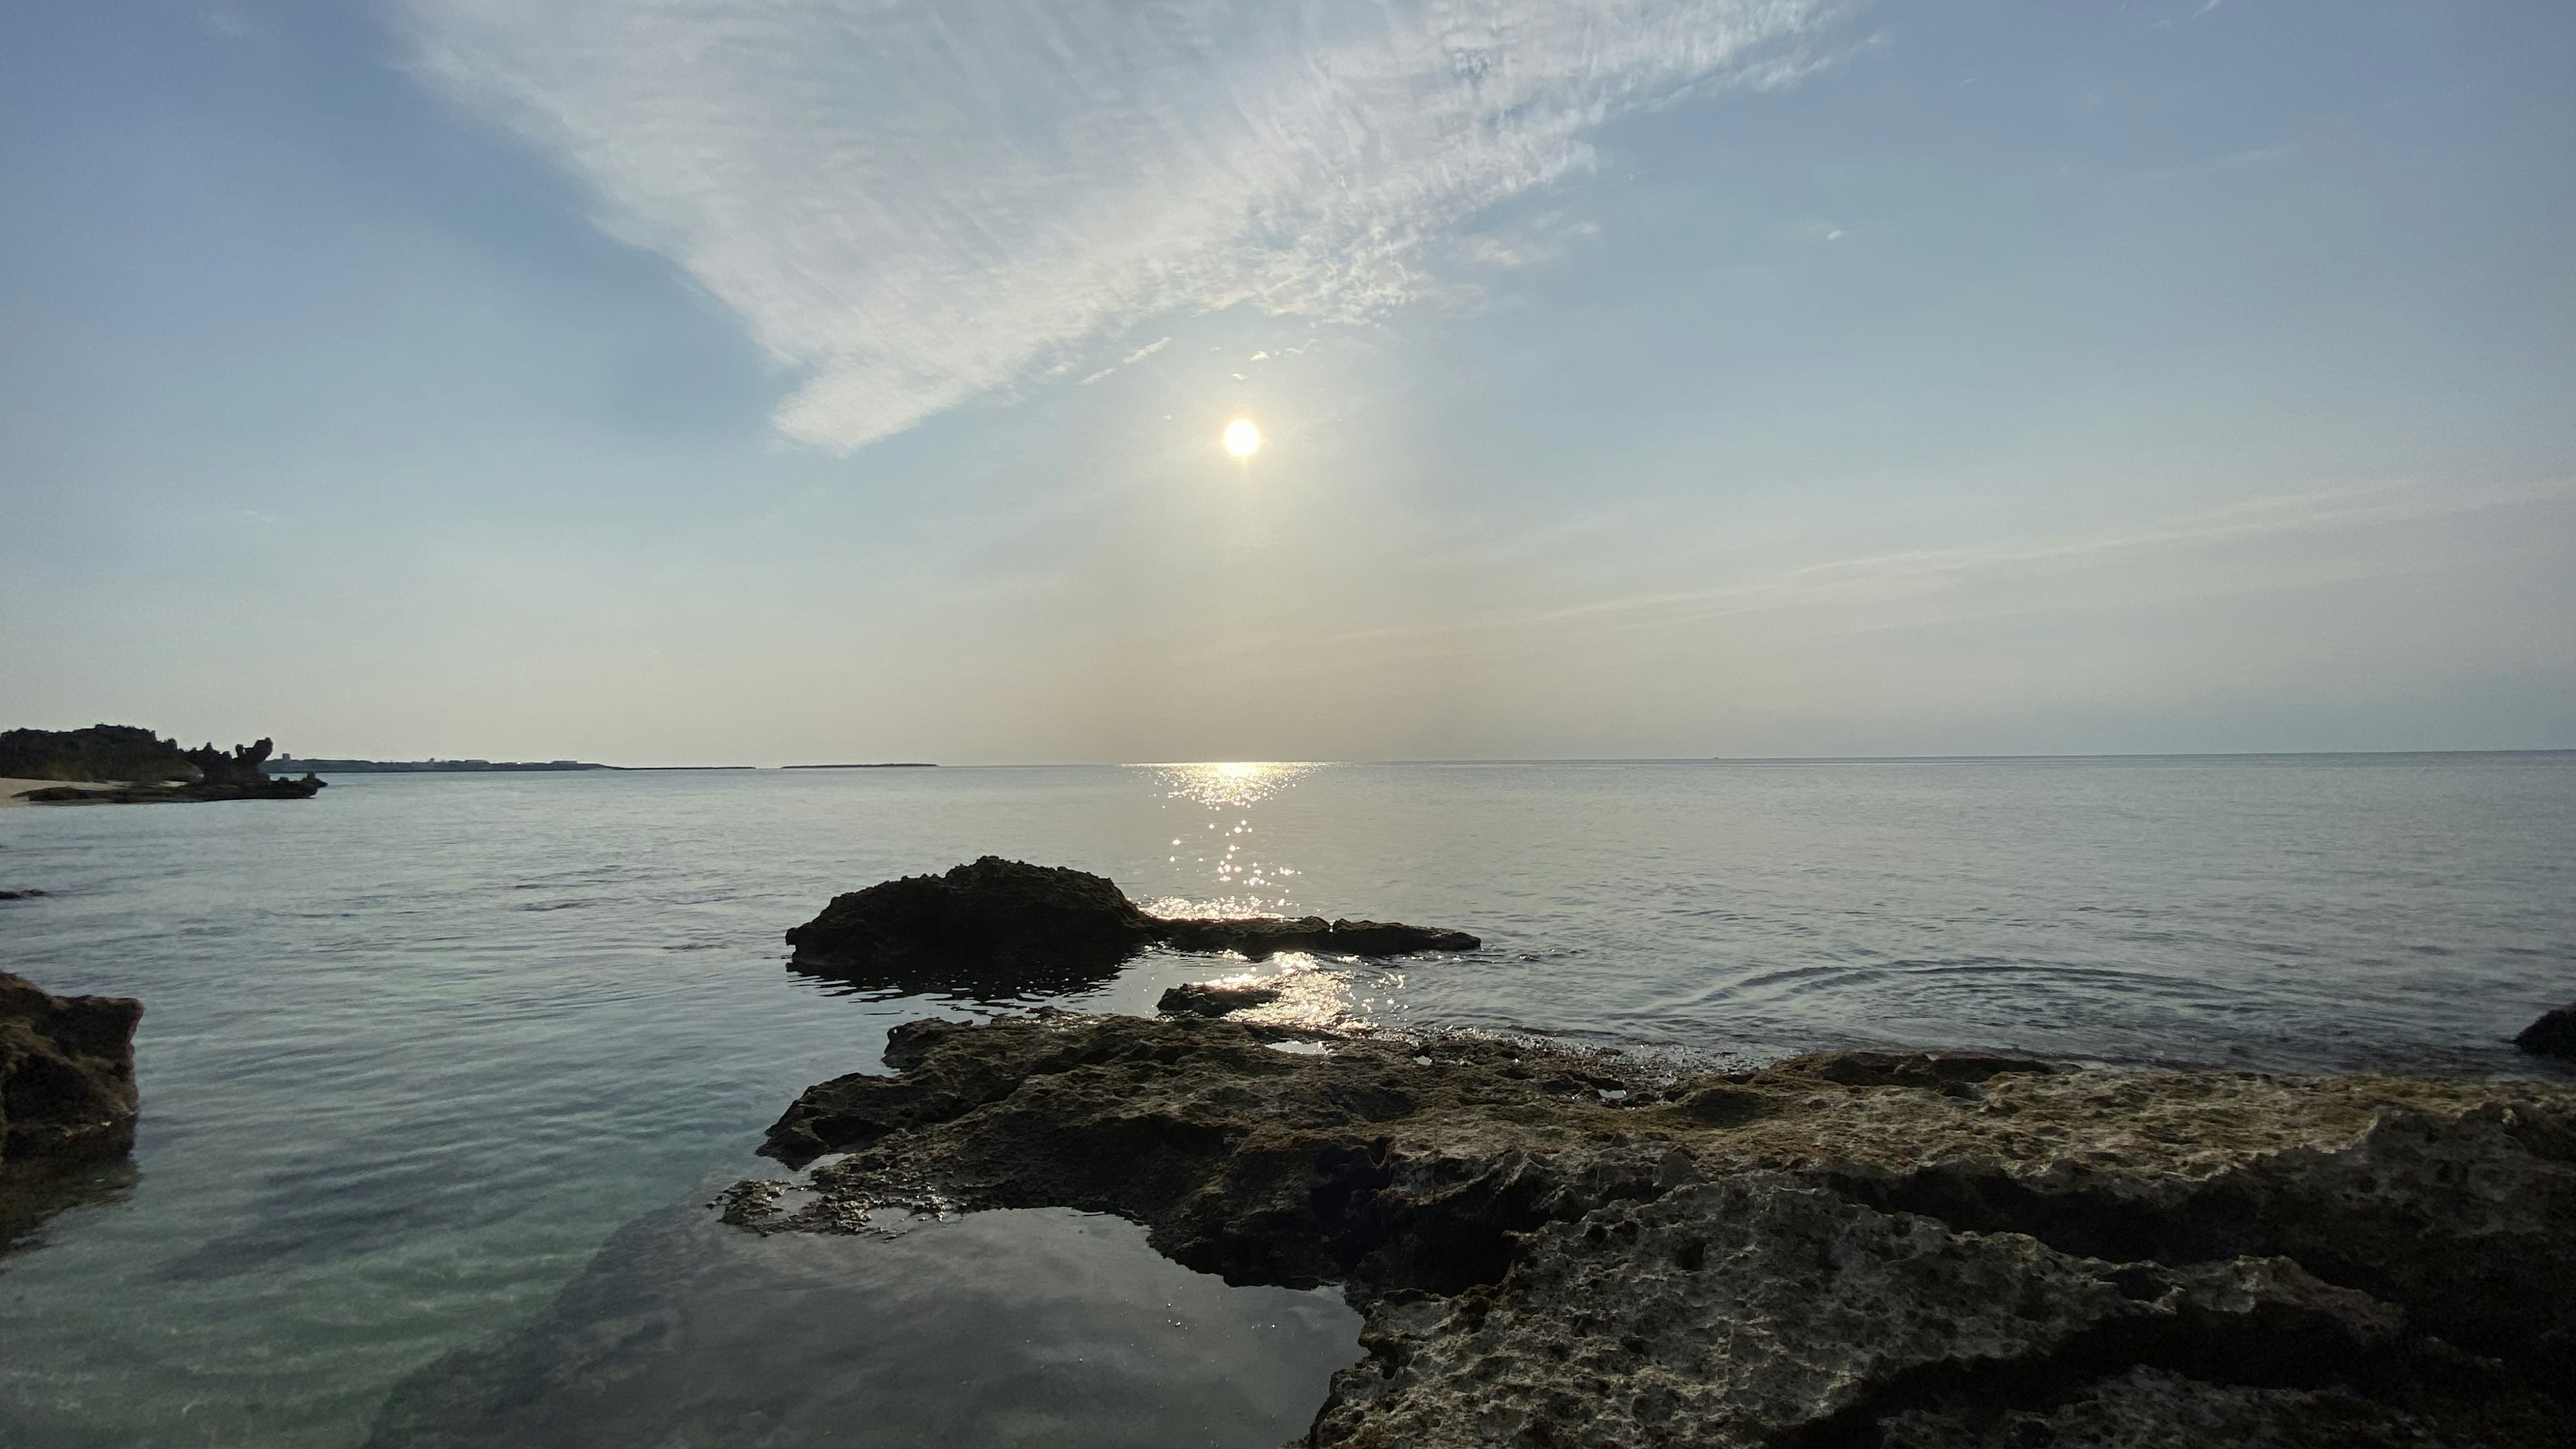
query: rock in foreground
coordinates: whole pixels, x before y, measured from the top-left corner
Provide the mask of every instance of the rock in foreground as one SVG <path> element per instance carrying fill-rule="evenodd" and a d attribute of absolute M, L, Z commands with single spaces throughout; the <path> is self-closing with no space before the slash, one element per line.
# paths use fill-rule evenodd
<path fill-rule="evenodd" d="M 2576 1003 L 2546 1012 L 2514 1038 L 2516 1048 L 2527 1053 L 2576 1062 Z"/>
<path fill-rule="evenodd" d="M 1167 919 L 1144 912 L 1106 877 L 1061 867 L 1043 867 L 987 856 L 939 875 L 908 876 L 834 898 L 816 918 L 787 932 L 792 970 L 850 980 L 869 989 L 1063 989 L 1104 978 L 1137 951 L 1156 944 L 1191 951 L 1237 951 L 1256 960 L 1289 950 L 1372 956 L 1475 948 L 1479 941 L 1466 933 L 1390 923 L 1306 918 Z"/>
<path fill-rule="evenodd" d="M 135 999 L 91 996 L 56 997 L 18 976 L 0 972 L 0 1163 L 110 1156 L 129 1150 L 139 1109 L 133 1068 L 132 1037 L 143 1008 Z"/>
<path fill-rule="evenodd" d="M 847 1076 L 804 1093 L 763 1150 L 794 1164 L 849 1151 L 811 1175 L 817 1198 L 783 1213 L 777 1184 L 742 1184 L 729 1195 L 732 1220 L 762 1230 L 863 1231 L 887 1209 L 1066 1206 L 1130 1217 L 1166 1255 L 1239 1283 L 1339 1284 L 1367 1319 L 1365 1360 L 1340 1374 L 1308 1440 L 1318 1446 L 1802 1446 L 2569 1445 L 2576 1348 L 2576 1093 L 2546 1085 L 2063 1070 L 2012 1058 L 1833 1053 L 1723 1077 L 1662 1078 L 1597 1057 L 1471 1039 L 1340 1041 L 1320 1057 L 1269 1049 L 1278 1036 L 1222 1020 L 1046 1016 L 976 1026 L 917 1021 L 895 1031 L 885 1056 L 900 1076 Z"/>

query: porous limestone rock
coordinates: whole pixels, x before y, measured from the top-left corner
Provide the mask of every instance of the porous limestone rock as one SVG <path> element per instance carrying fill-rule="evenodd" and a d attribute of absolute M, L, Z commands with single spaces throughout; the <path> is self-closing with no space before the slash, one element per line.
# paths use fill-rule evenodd
<path fill-rule="evenodd" d="M 21 977 L 0 972 L 0 1163 L 111 1156 L 131 1148 L 139 1106 L 133 1068 L 132 1037 L 143 1008 L 135 999 L 91 996 L 56 997 Z"/>
<path fill-rule="evenodd" d="M 1836 1052 L 1721 1076 L 1677 1076 L 1621 1058 L 1466 1037 L 1336 1039 L 1191 1016 L 1150 1021 L 1045 1013 L 981 1026 L 915 1021 L 892 1034 L 885 1076 L 849 1076 L 809 1089 L 774 1127 L 765 1151 L 793 1165 L 847 1152 L 810 1174 L 811 1195 L 746 1183 L 729 1195 L 728 1218 L 758 1231 L 868 1232 L 894 1213 L 1061 1205 L 1128 1216 L 1171 1258 L 1240 1283 L 1339 1284 L 1365 1316 L 1364 1359 L 1339 1375 L 1307 1443 L 1354 1448 L 1820 1446 L 2570 1445 L 2576 1354 L 2576 1092 L 2547 1084 L 2073 1070 L 2004 1057 Z M 1323 1055 L 1269 1049 L 1299 1035 Z"/>

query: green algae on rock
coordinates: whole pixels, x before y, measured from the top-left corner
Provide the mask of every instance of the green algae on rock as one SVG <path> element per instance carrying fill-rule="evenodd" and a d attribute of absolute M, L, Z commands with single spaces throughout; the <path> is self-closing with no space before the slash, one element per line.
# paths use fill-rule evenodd
<path fill-rule="evenodd" d="M 888 1213 L 1054 1205 L 1115 1213 L 1145 1225 L 1159 1251 L 1237 1283 L 1339 1284 L 1366 1319 L 1364 1360 L 1341 1373 L 1307 1440 L 1317 1446 L 2028 1446 L 2094 1444 L 2568 1445 L 2576 1348 L 2576 1092 L 2542 1084 L 2075 1070 L 2005 1057 L 1832 1053 L 1714 1077 L 1658 1072 L 1623 1059 L 1475 1038 L 1331 1039 L 1320 1056 L 1271 1049 L 1303 1034 L 1188 1017 L 1155 1021 L 1048 1013 L 975 1027 L 927 1020 L 897 1028 L 885 1056 L 899 1076 L 845 1076 L 806 1091 L 763 1149 L 794 1166 L 835 1151 L 790 1211 L 776 1182 L 739 1185 L 727 1217 L 757 1231 L 870 1232 Z"/>

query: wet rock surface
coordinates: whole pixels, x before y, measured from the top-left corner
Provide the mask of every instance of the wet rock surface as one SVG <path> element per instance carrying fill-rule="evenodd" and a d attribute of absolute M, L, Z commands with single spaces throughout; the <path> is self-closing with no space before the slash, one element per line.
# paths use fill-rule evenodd
<path fill-rule="evenodd" d="M 1166 990 L 1158 1000 L 1157 1009 L 1161 1014 L 1219 1017 L 1238 1011 L 1270 1005 L 1280 1000 L 1282 993 L 1278 988 L 1254 983 L 1185 983 Z"/>
<path fill-rule="evenodd" d="M 799 1193 L 746 1183 L 729 1195 L 728 1219 L 758 1231 L 868 1232 L 896 1213 L 1047 1205 L 1113 1212 L 1142 1224 L 1165 1255 L 1241 1284 L 1340 1284 L 1366 1319 L 1364 1360 L 1339 1374 L 1306 1442 L 1335 1446 L 1537 1446 L 2562 1445 L 2575 1443 L 2576 1092 L 2544 1084 L 2082 1071 L 2002 1057 L 1837 1052 L 1726 1075 L 1680 1076 L 1625 1060 L 1480 1039 L 1332 1039 L 1321 1056 L 1271 1050 L 1297 1033 L 1187 1015 L 1152 1021 L 1046 1013 L 980 1026 L 916 1021 L 892 1034 L 885 1076 L 846 1076 L 808 1090 L 775 1126 L 764 1151 L 794 1166 L 840 1151 Z"/>
<path fill-rule="evenodd" d="M 2527 1053 L 2576 1062 L 2576 1002 L 2545 1013 L 2515 1037 L 2515 1047 Z"/>
<path fill-rule="evenodd" d="M 54 786 L 21 792 L 21 798 L 32 804 L 57 805 L 149 803 L 205 803 L 248 800 L 296 800 L 313 798 L 328 783 L 309 775 L 301 779 L 277 777 L 248 781 L 92 786 Z"/>
<path fill-rule="evenodd" d="M 56 997 L 22 977 L 0 972 L 0 1164 L 107 1157 L 127 1152 L 132 1144 L 139 1105 L 133 1067 L 132 1037 L 143 1008 L 135 999 L 93 996 Z"/>
<path fill-rule="evenodd" d="M 1106 877 L 1067 868 L 1036 866 L 989 856 L 939 875 L 907 876 L 834 898 L 816 918 L 787 932 L 792 971 L 850 981 L 864 989 L 995 992 L 1078 989 L 1110 978 L 1124 961 L 1152 945 L 1188 951 L 1235 951 L 1257 960 L 1288 950 L 1371 956 L 1476 948 L 1478 939 L 1461 932 L 1374 921 L 1270 918 L 1172 919 L 1147 914 Z"/>

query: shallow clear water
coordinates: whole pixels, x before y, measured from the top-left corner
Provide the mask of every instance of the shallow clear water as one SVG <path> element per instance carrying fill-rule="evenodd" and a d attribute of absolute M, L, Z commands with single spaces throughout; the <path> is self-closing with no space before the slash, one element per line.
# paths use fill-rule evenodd
<path fill-rule="evenodd" d="M 0 888 L 43 888 L 48 898 L 0 904 L 0 965 L 56 990 L 141 995 L 139 1150 L 0 1267 L 0 1443 L 358 1445 L 401 1381 L 408 1406 L 474 1399 L 464 1378 L 609 1362 L 677 1406 L 655 1424 L 713 1413 L 814 1316 L 785 1310 L 767 1345 L 695 1203 L 747 1158 L 762 1129 L 803 1085 L 874 1064 L 887 1027 L 910 1016 L 1007 1010 L 1002 1004 L 846 995 L 783 971 L 779 935 L 836 892 L 990 852 L 1105 872 L 1141 899 L 1395 918 L 1477 931 L 1485 950 L 1368 968 L 1319 963 L 1305 981 L 1358 1018 L 1414 1029 L 1461 1025 L 1745 1057 L 1864 1043 L 2008 1047 L 2116 1061 L 2212 1061 L 2287 1070 L 2533 1071 L 2504 1038 L 2576 989 L 2576 756 L 1919 762 L 1446 765 L 343 777 L 318 802 L 0 812 Z M 965 1295 L 1008 1296 L 1033 1254 L 1089 1263 L 1100 1290 L 994 1318 L 1053 1363 L 1114 1356 L 1126 1387 L 1093 1395 L 1094 1425 L 1132 1419 L 1129 1391 L 1192 1407 L 1149 1442 L 1274 1444 L 1277 1395 L 1310 1392 L 1349 1342 L 1345 1310 L 1297 1307 L 1293 1352 L 1254 1331 L 1283 1312 L 1258 1291 L 1171 1284 L 1122 1224 L 1031 1226 L 1001 1247 L 945 1224 L 897 1252 L 932 1255 Z M 956 1295 L 911 1295 L 844 1243 L 793 1268 L 880 1328 L 957 1329 Z M 1239 963 L 1158 955 L 1065 1002 L 1145 1013 L 1166 984 L 1242 970 Z M 1042 1433 L 1077 1440 L 1080 1372 L 1034 1381 L 998 1358 L 946 1391 L 993 1398 L 1034 1382 Z M 850 1438 L 851 1411 L 825 1398 L 764 1428 L 758 1443 L 916 1442 Z M 1155 1292 L 1192 1301 L 1213 1347 L 1159 1348 L 1132 1321 Z M 690 1352 L 599 1360 L 598 1337 L 638 1316 L 686 1328 Z M 565 1371 L 554 1391 L 595 1394 L 602 1379 Z M 1259 1362 L 1285 1376 L 1228 1398 Z M 561 1440 L 534 1408 L 524 1443 Z M 919 1443 L 956 1430 L 925 1408 Z"/>

